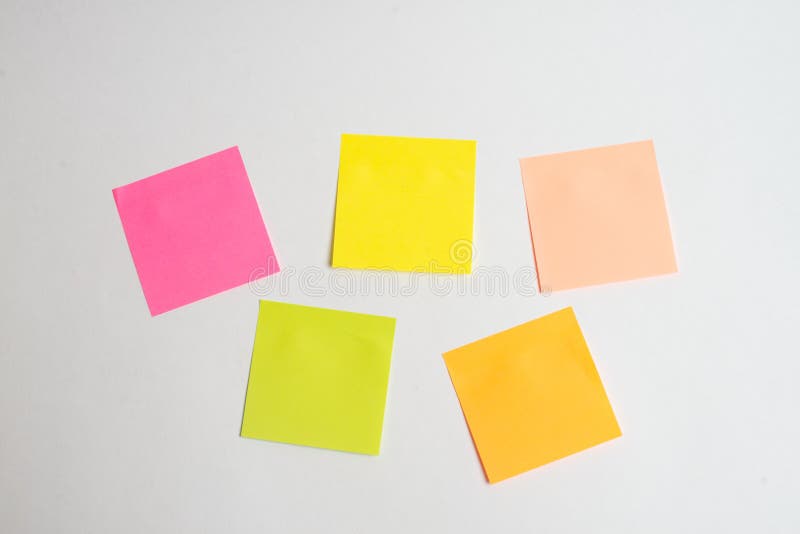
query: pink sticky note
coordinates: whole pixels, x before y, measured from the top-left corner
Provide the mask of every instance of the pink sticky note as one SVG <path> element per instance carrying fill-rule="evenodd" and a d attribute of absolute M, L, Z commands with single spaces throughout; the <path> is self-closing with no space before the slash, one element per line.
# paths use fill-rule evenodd
<path fill-rule="evenodd" d="M 278 272 L 279 266 L 237 146 L 197 160 L 115 189 L 113 194 L 132 256 L 150 312 L 154 316 L 223 291 Z"/>

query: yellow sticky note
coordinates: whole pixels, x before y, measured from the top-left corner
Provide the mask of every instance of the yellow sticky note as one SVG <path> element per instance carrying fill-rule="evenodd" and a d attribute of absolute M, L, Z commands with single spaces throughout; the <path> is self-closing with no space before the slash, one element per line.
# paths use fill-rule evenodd
<path fill-rule="evenodd" d="M 395 324 L 392 318 L 261 300 L 246 397 L 241 435 L 245 437 L 374 455 L 379 454 Z"/>
<path fill-rule="evenodd" d="M 471 273 L 476 146 L 474 141 L 343 134 L 341 145 L 332 263 L 334 267 L 444 273 Z"/>
<path fill-rule="evenodd" d="M 488 481 L 494 483 L 620 436 L 621 432 L 572 308 L 566 308 L 443 354 L 445 361 Z"/>

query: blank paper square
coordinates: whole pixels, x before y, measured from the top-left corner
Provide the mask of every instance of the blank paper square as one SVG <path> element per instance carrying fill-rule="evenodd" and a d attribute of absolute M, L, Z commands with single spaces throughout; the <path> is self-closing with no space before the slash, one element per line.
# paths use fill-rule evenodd
<path fill-rule="evenodd" d="M 494 483 L 620 436 L 621 432 L 599 376 L 572 309 L 568 308 L 493 335 L 444 354 L 444 359 L 488 481 Z"/>
<path fill-rule="evenodd" d="M 341 144 L 332 265 L 336 267 L 443 273 L 471 273 L 475 172 L 476 141 L 344 134 Z"/>
<path fill-rule="evenodd" d="M 394 318 L 261 300 L 249 378 L 241 435 L 245 437 L 373 455 L 379 455 L 395 325 Z"/>
<path fill-rule="evenodd" d="M 156 315 L 277 272 L 279 267 L 238 148 L 234 147 L 112 190 L 117 208 L 150 313 Z"/>
<path fill-rule="evenodd" d="M 521 159 L 521 168 L 540 291 L 554 291 L 677 272 L 671 232 L 653 145 L 651 140 L 620 145 Z"/>

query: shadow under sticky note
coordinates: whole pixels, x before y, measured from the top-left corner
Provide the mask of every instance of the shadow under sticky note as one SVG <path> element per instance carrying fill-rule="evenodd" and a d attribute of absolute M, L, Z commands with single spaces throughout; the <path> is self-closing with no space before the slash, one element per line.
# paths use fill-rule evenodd
<path fill-rule="evenodd" d="M 620 436 L 620 429 L 572 309 L 567 308 L 493 335 L 444 354 L 444 359 L 488 481 L 494 483 Z"/>

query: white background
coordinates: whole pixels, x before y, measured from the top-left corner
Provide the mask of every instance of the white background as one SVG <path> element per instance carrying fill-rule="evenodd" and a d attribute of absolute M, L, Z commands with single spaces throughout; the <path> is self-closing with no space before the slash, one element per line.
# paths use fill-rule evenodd
<path fill-rule="evenodd" d="M 495 2 L 256 2 L 120 2 L 0 0 L 0 281 L 0 531 L 9 533 L 272 532 L 380 533 L 431 532 L 798 532 L 800 525 L 798 346 L 798 112 L 800 45 L 797 2 Z M 259 297 L 245 286 L 152 319 L 148 313 L 112 199 L 110 189 L 238 143 L 283 268 L 318 267 L 328 277 L 339 143 L 342 132 L 477 139 L 476 266 L 501 266 L 510 273 L 533 264 L 517 158 L 540 154 L 652 138 L 656 146 L 681 274 L 542 296 L 471 294 L 437 297 L 424 282 L 414 296 L 306 294 L 293 277 L 286 292 L 269 292 L 277 300 L 395 316 L 398 320 L 381 456 L 369 457 L 238 438 Z M 493 486 L 486 484 L 440 353 L 568 305 L 574 306 L 624 433 L 622 438 Z"/>

